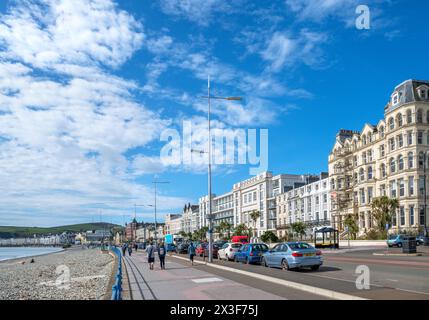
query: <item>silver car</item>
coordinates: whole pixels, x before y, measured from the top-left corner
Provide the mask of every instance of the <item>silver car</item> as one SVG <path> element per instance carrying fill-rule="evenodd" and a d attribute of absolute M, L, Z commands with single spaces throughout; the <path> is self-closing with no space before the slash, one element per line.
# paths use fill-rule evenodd
<path fill-rule="evenodd" d="M 225 243 L 222 247 L 218 252 L 218 259 L 220 260 L 224 259 L 225 260 L 234 260 L 235 253 L 239 250 L 242 245 L 241 243 Z"/>
<path fill-rule="evenodd" d="M 323 260 L 321 251 L 316 249 L 307 243 L 303 242 L 289 242 L 277 244 L 272 250 L 265 253 L 262 258 L 262 265 L 269 267 L 280 267 L 285 270 L 297 269 L 299 268 L 308 267 L 315 272 L 323 264 Z"/>

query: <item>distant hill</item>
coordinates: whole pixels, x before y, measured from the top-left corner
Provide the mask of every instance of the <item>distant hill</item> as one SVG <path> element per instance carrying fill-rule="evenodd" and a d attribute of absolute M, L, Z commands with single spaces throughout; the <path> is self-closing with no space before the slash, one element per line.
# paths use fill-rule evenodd
<path fill-rule="evenodd" d="M 123 227 L 119 225 L 107 223 L 88 223 L 84 224 L 79 224 L 45 228 L 41 227 L 27 227 L 5 226 L 0 226 L 0 238 L 6 239 L 11 238 L 15 238 L 32 237 L 35 235 L 39 236 L 53 234 L 59 234 L 63 232 L 85 232 L 89 230 L 93 230 L 106 229 L 110 230 L 116 233 L 116 231 L 122 231 Z"/>

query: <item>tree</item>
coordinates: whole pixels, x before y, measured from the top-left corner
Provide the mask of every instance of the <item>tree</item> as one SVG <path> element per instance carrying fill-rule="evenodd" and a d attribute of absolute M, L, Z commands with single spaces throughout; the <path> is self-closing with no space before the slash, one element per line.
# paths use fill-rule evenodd
<path fill-rule="evenodd" d="M 183 231 L 181 231 L 177 234 L 183 238 L 186 238 L 187 234 L 187 233 L 182 230 Z"/>
<path fill-rule="evenodd" d="M 301 221 L 297 221 L 297 222 L 291 224 L 291 228 L 292 232 L 293 232 L 299 235 L 300 236 L 300 240 L 302 240 L 302 236 L 306 234 L 306 231 L 307 227 L 305 223 Z"/>
<path fill-rule="evenodd" d="M 353 239 L 356 240 L 357 234 L 359 230 L 358 223 L 358 217 L 359 216 L 350 214 L 346 216 L 344 223 L 348 228 L 348 232 L 351 234 Z"/>
<path fill-rule="evenodd" d="M 233 235 L 238 236 L 249 236 L 249 231 L 248 227 L 244 224 L 240 224 L 236 226 L 234 230 Z"/>
<path fill-rule="evenodd" d="M 253 210 L 249 215 L 251 219 L 253 221 L 254 229 L 254 233 L 256 230 L 256 224 L 257 220 L 260 216 L 260 212 L 257 210 Z M 256 237 L 256 234 L 254 234 L 254 237 Z"/>
<path fill-rule="evenodd" d="M 379 232 L 383 234 L 387 237 L 387 231 L 385 227 L 387 223 L 391 223 L 392 217 L 399 205 L 398 199 L 391 199 L 386 196 L 381 196 L 383 197 L 374 198 L 371 204 L 371 215 L 375 222 L 377 228 Z"/>
<path fill-rule="evenodd" d="M 261 236 L 261 240 L 264 242 L 268 242 L 272 243 L 273 242 L 278 242 L 278 238 L 276 234 L 275 234 L 271 231 L 267 231 Z"/>
<path fill-rule="evenodd" d="M 206 226 L 204 227 L 203 227 L 199 230 L 198 231 L 199 238 L 197 239 L 202 241 L 205 239 L 206 239 L 206 235 L 208 231 L 208 227 Z"/>
<path fill-rule="evenodd" d="M 220 232 L 220 234 L 221 232 L 223 236 L 226 231 L 228 234 L 227 238 L 229 239 L 230 237 L 230 233 L 232 226 L 230 223 L 223 221 L 219 224 Z"/>

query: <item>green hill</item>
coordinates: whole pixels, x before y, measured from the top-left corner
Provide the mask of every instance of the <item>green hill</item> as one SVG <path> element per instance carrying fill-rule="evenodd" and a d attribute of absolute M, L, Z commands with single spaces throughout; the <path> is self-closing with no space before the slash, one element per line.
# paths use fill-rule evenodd
<path fill-rule="evenodd" d="M 0 238 L 14 238 L 33 237 L 33 235 L 39 236 L 53 234 L 59 234 L 63 232 L 84 232 L 89 230 L 106 229 L 110 230 L 115 233 L 117 231 L 123 231 L 123 226 L 107 223 L 87 223 L 85 224 L 79 224 L 45 228 L 41 227 L 27 227 L 5 226 L 0 226 Z"/>

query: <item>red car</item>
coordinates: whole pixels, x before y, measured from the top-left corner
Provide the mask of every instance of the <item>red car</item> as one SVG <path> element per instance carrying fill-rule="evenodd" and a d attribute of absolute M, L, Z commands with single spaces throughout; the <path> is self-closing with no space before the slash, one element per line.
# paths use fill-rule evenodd
<path fill-rule="evenodd" d="M 215 244 L 213 244 L 212 249 L 212 256 L 213 258 L 217 258 L 218 257 L 218 253 L 219 247 Z M 204 251 L 204 257 L 209 257 L 209 249 L 208 245 L 206 245 Z"/>
<path fill-rule="evenodd" d="M 197 246 L 195 250 L 197 256 L 202 256 L 204 255 L 204 251 L 207 245 L 206 243 L 202 243 L 198 245 Z"/>

